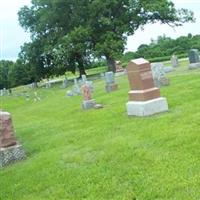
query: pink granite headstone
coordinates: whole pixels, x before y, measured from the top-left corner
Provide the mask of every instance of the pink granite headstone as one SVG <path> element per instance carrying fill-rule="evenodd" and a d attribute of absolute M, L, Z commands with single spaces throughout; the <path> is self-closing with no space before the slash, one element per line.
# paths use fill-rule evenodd
<path fill-rule="evenodd" d="M 10 113 L 6 112 L 0 111 L 0 148 L 4 148 L 16 145 L 17 143 L 17 141 L 15 137 L 14 129 L 12 123 L 12 121 Z"/>
<path fill-rule="evenodd" d="M 84 84 L 81 88 L 83 96 L 84 101 L 88 101 L 92 99 L 91 94 L 90 87 L 86 84 Z"/>

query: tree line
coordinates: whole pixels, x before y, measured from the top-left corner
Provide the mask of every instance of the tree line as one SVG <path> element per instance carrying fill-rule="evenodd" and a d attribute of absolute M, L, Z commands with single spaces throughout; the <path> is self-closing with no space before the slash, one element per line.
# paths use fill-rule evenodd
<path fill-rule="evenodd" d="M 106 1 L 96 0 L 32 0 L 31 5 L 22 7 L 18 13 L 20 25 L 31 34 L 31 42 L 24 44 L 21 48 L 17 62 L 10 67 L 13 73 L 9 73 L 5 76 L 16 80 L 10 83 L 4 81 L 3 85 L 8 87 L 26 82 L 36 82 L 48 77 L 61 75 L 68 71 L 75 73 L 78 69 L 80 76 L 85 73 L 85 69 L 92 66 L 92 64 L 99 60 L 105 60 L 108 67 L 108 71 L 115 71 L 115 60 L 121 57 L 124 51 L 128 36 L 133 35 L 138 28 L 142 28 L 145 24 L 159 22 L 173 26 L 179 26 L 188 21 L 194 21 L 193 12 L 186 9 L 175 9 L 173 2 L 166 0 L 156 0 L 152 1 L 142 0 L 110 0 Z M 22 69 L 23 73 L 14 72 Z M 24 77 L 17 80 L 22 75 Z"/>
<path fill-rule="evenodd" d="M 134 58 L 143 57 L 153 62 L 160 61 L 169 60 L 172 55 L 174 54 L 178 56 L 180 58 L 185 57 L 187 56 L 190 49 L 196 49 L 200 50 L 200 35 L 193 35 L 189 33 L 187 36 L 182 36 L 175 39 L 165 36 L 167 35 L 160 36 L 155 40 L 152 39 L 151 43 L 149 45 L 145 44 L 140 45 L 138 48 L 136 52 L 128 52 L 123 56 L 122 57 L 123 62 L 127 62 L 131 59 L 129 58 Z"/>

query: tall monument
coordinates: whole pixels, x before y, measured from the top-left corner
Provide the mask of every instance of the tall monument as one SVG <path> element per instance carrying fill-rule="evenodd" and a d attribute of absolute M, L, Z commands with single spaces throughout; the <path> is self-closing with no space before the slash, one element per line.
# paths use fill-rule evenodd
<path fill-rule="evenodd" d="M 127 71 L 129 83 L 131 89 L 129 93 L 129 101 L 126 106 L 127 106 L 127 111 L 128 115 L 139 116 L 147 116 L 166 111 L 168 110 L 168 106 L 166 98 L 160 97 L 160 92 L 159 88 L 155 87 L 152 74 L 150 63 L 146 60 L 142 58 L 138 58 L 140 59 L 131 60 L 128 65 L 127 67 Z"/>

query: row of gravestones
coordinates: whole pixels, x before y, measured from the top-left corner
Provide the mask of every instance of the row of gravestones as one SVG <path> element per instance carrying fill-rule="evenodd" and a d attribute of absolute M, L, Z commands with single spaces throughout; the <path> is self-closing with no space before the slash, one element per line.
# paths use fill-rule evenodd
<path fill-rule="evenodd" d="M 166 111 L 168 110 L 168 106 L 166 98 L 160 97 L 160 92 L 159 88 L 155 86 L 154 82 L 150 63 L 146 60 L 142 58 L 130 61 L 127 67 L 127 73 L 130 86 L 131 89 L 128 94 L 129 100 L 126 105 L 127 111 L 128 116 L 147 116 Z M 0 167 L 5 166 L 18 160 L 24 159 L 26 156 L 21 145 L 18 142 L 15 136 L 10 113 L 6 112 L 0 111 L 0 122 L 1 126 L 0 133 Z M 81 89 L 83 96 L 83 100 L 82 105 L 83 109 L 97 108 L 101 108 L 102 106 L 96 103 L 91 94 L 92 93 L 92 89 L 87 80 L 86 76 L 82 76 L 82 84 Z M 116 90 L 119 86 L 115 83 L 114 76 L 115 75 L 111 72 L 106 73 L 106 74 L 106 91 L 109 92 Z"/>
<path fill-rule="evenodd" d="M 140 58 L 130 61 L 127 67 L 127 73 L 130 86 L 131 89 L 128 94 L 129 100 L 126 105 L 127 112 L 128 116 L 149 116 L 158 113 L 163 112 L 168 110 L 168 104 L 166 98 L 160 96 L 160 88 L 159 90 L 160 82 L 167 84 L 170 82 L 168 80 L 164 80 L 165 72 L 161 64 L 157 65 L 151 65 L 146 59 Z M 18 160 L 24 159 L 26 156 L 21 145 L 17 141 L 15 137 L 10 113 L 0 111 L 0 122 L 1 126 L 0 133 L 0 167 L 5 166 Z M 78 93 L 82 92 L 83 96 L 83 100 L 82 105 L 83 109 L 97 108 L 101 108 L 102 106 L 96 103 L 91 94 L 93 89 L 91 82 L 87 81 L 86 76 L 82 76 L 82 85 L 80 89 L 77 83 L 77 80 L 75 80 L 74 92 Z M 117 90 L 118 86 L 115 82 L 114 75 L 112 72 L 107 72 L 105 75 L 106 85 L 105 87 L 107 92 Z M 199 59 L 197 55 L 197 51 L 191 50 L 189 55 L 190 63 L 193 64 L 199 63 Z M 172 66 L 177 67 L 178 63 L 177 57 L 173 56 L 171 62 L 177 62 Z"/>

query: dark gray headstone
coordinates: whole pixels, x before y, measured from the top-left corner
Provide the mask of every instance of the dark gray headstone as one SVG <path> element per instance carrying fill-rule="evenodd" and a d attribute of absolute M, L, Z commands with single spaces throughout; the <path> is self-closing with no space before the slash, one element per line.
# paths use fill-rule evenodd
<path fill-rule="evenodd" d="M 195 63 L 199 63 L 200 62 L 199 57 L 199 53 L 197 49 L 191 49 L 189 52 L 189 58 L 190 64 Z"/>

